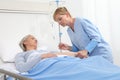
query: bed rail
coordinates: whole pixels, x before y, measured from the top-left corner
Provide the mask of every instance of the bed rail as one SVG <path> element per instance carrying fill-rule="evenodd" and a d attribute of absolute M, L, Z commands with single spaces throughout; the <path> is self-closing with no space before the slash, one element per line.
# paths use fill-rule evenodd
<path fill-rule="evenodd" d="M 14 80 L 33 80 L 24 76 L 22 76 L 18 74 L 13 73 L 9 71 L 2 69 L 0 69 L 0 73 L 4 75 L 4 79 L 2 80 L 7 80 L 6 77 L 7 75 L 12 77 L 16 79 Z"/>

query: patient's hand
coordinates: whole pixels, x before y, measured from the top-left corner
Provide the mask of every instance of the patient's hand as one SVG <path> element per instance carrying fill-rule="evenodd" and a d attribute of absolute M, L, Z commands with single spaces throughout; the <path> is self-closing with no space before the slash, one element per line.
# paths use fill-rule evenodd
<path fill-rule="evenodd" d="M 88 56 L 88 51 L 86 50 L 80 50 L 82 51 L 78 51 L 76 55 L 76 57 L 85 58 L 89 57 Z"/>
<path fill-rule="evenodd" d="M 57 57 L 57 55 L 52 53 L 46 53 L 41 55 L 41 59 L 42 59 L 48 58 Z"/>

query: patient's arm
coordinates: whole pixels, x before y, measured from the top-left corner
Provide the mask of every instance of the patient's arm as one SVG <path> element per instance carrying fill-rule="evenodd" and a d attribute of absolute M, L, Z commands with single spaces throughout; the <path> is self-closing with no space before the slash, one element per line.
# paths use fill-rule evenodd
<path fill-rule="evenodd" d="M 41 55 L 40 58 L 43 59 L 48 58 L 57 57 L 57 55 L 52 53 L 45 53 Z"/>
<path fill-rule="evenodd" d="M 59 55 L 65 55 L 69 56 L 76 57 L 77 53 L 78 52 L 58 52 L 54 54 Z"/>
<path fill-rule="evenodd" d="M 43 54 L 39 57 L 41 57 L 41 59 L 49 58 L 56 57 L 60 55 L 64 55 L 71 56 L 75 57 L 77 54 L 76 52 L 57 52 L 53 53 L 47 53 Z"/>
<path fill-rule="evenodd" d="M 61 52 L 49 53 L 42 54 L 41 57 L 42 59 L 47 58 L 49 58 L 56 57 L 60 55 L 65 55 L 75 57 L 83 58 L 87 58 L 89 56 L 86 54 L 81 53 L 81 51 L 77 51 L 79 52 Z"/>

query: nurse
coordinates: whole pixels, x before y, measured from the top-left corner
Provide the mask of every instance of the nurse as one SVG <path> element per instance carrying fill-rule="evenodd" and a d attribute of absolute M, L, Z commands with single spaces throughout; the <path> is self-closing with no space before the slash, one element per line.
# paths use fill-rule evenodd
<path fill-rule="evenodd" d="M 67 31 L 69 36 L 72 43 L 72 46 L 67 45 L 69 44 L 60 43 L 59 45 L 59 49 L 63 50 L 67 50 L 76 52 L 80 53 L 76 56 L 101 56 L 105 58 L 107 60 L 111 62 L 113 62 L 112 56 L 112 52 L 110 47 L 108 43 L 104 40 L 99 31 L 97 27 L 88 20 L 83 18 L 73 18 L 69 12 L 66 8 L 67 7 L 58 7 L 55 11 L 53 15 L 54 20 L 59 23 L 62 27 L 64 27 L 68 26 L 68 27 Z"/>

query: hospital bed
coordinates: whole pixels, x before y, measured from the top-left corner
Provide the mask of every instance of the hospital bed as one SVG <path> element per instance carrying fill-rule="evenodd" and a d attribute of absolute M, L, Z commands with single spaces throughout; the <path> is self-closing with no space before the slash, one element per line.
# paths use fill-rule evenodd
<path fill-rule="evenodd" d="M 102 57 L 98 56 L 91 57 L 83 59 L 76 58 L 68 56 L 58 56 L 60 57 L 52 58 L 45 59 L 40 62 L 34 67 L 30 70 L 29 69 L 29 73 L 26 73 L 21 75 L 16 69 L 14 63 L 5 63 L 1 65 L 0 66 L 0 72 L 2 76 L 0 80 L 116 80 L 120 80 L 120 67 L 114 65 L 106 60 Z M 13 79 L 10 79 L 8 78 L 12 78 Z"/>
<path fill-rule="evenodd" d="M 18 43 L 16 46 L 13 42 L 11 46 L 10 44 L 12 43 L 7 43 L 7 45 L 4 43 L 0 43 L 0 80 L 9 80 L 9 78 L 12 78 L 12 80 L 31 80 L 33 79 L 20 75 L 20 72 L 16 69 L 14 61 L 14 56 L 15 58 L 16 54 L 22 51 L 19 46 Z M 47 48 L 47 46 L 42 46 L 37 49 L 46 50 Z"/>
<path fill-rule="evenodd" d="M 1 76 L 0 80 L 7 80 L 8 76 L 10 76 L 14 78 L 14 80 L 32 80 L 32 79 L 22 76 L 19 75 L 8 71 L 3 69 L 0 69 Z"/>
<path fill-rule="evenodd" d="M 1 62 L 3 63 L 0 65 L 0 80 L 10 80 L 7 78 L 12 77 L 13 79 L 14 80 L 32 80 L 32 79 L 19 75 L 19 71 L 17 71 L 17 69 L 15 67 L 14 63 L 5 62 Z"/>

